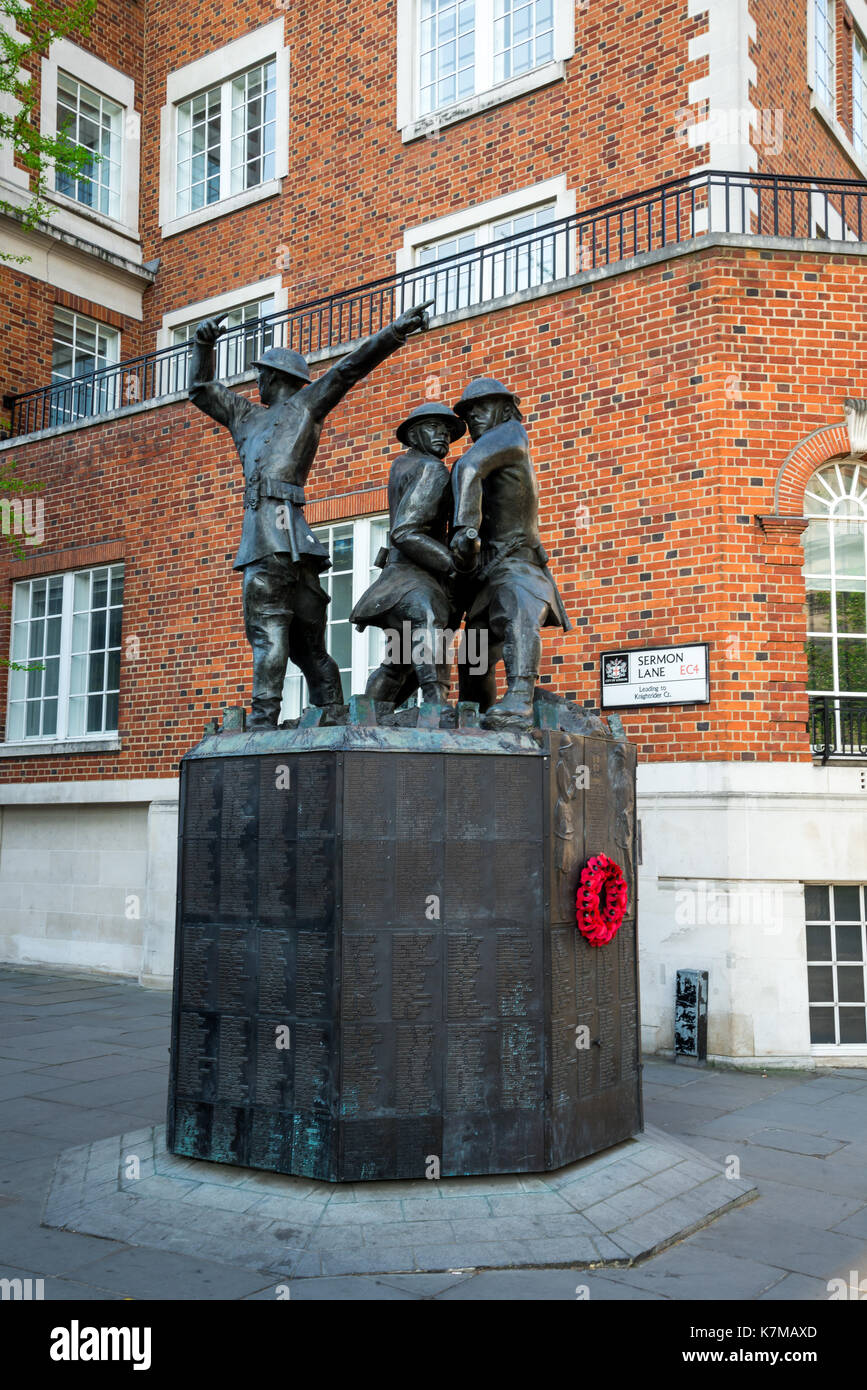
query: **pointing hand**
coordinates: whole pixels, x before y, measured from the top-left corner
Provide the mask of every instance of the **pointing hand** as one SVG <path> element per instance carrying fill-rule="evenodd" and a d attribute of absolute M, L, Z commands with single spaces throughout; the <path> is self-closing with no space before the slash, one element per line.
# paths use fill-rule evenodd
<path fill-rule="evenodd" d="M 201 322 L 197 326 L 195 333 L 196 342 L 207 345 L 213 344 L 219 336 L 226 332 L 226 328 L 221 324 L 221 320 L 227 316 L 223 313 Z"/>
<path fill-rule="evenodd" d="M 404 312 L 392 325 L 395 330 L 403 336 L 407 336 L 415 332 L 426 331 L 429 327 L 429 317 L 425 310 L 435 303 L 435 299 L 429 299 Z"/>

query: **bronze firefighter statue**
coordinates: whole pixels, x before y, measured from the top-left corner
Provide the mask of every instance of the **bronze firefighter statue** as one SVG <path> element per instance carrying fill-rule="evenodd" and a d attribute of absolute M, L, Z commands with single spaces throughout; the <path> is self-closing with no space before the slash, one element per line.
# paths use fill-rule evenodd
<path fill-rule="evenodd" d="M 395 431 L 406 450 L 391 465 L 388 487 L 390 526 L 388 548 L 380 557 L 382 573 L 355 606 L 350 617 L 361 632 L 368 624 L 385 629 L 387 640 L 385 660 L 367 681 L 366 695 L 393 704 L 400 704 L 419 686 L 426 703 L 446 704 L 450 679 L 450 628 L 456 626 L 452 585 L 457 573 L 446 541 L 451 508 L 450 475 L 444 461 L 452 442 L 465 433 L 466 425 L 445 404 L 431 403 L 416 407 Z"/>
<path fill-rule="evenodd" d="M 406 342 L 409 335 L 428 328 L 427 302 L 411 309 L 364 342 L 314 382 L 303 355 L 280 346 L 267 349 L 256 363 L 261 404 L 256 404 L 214 380 L 214 343 L 224 331 L 218 315 L 197 325 L 188 377 L 190 401 L 230 431 L 243 466 L 245 482 L 243 528 L 234 567 L 243 571 L 243 603 L 246 634 L 254 655 L 250 729 L 276 727 L 288 660 L 298 666 L 306 679 L 313 705 L 325 706 L 343 703 L 339 671 L 325 646 L 328 597 L 317 579 L 331 564 L 327 551 L 311 532 L 303 513 L 305 484 L 313 463 L 325 418 L 355 384 Z"/>
<path fill-rule="evenodd" d="M 460 698 L 477 702 L 486 713 L 483 722 L 489 729 L 531 724 L 534 692 L 541 658 L 540 628 L 551 625 L 567 631 L 572 628 L 540 541 L 538 526 L 538 487 L 517 397 L 496 379 L 476 378 L 468 385 L 454 411 L 467 423 L 473 443 L 453 465 L 454 512 L 451 549 L 457 567 L 467 574 L 466 628 L 486 630 L 488 662 L 484 675 L 462 666 L 460 672 Z M 508 685 L 504 697 L 496 702 L 495 665 L 502 656 Z"/>

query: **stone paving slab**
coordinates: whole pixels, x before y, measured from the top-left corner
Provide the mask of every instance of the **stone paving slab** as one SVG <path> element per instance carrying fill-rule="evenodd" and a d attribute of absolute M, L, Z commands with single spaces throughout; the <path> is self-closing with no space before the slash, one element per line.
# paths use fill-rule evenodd
<path fill-rule="evenodd" d="M 403 1274 L 564 1266 L 596 1269 L 632 1266 L 758 1195 L 747 1181 L 725 1179 L 718 1163 L 657 1131 L 550 1174 L 389 1183 L 335 1185 L 177 1157 L 166 1152 L 164 1126 L 150 1126 L 64 1151 L 59 1157 L 44 1211 L 43 1226 L 233 1265 L 236 1269 L 299 1278 L 335 1278 L 356 1274 Z"/>

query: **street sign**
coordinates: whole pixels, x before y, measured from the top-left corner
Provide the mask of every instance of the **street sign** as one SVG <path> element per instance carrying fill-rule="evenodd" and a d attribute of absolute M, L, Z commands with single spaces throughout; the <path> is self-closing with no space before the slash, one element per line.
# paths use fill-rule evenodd
<path fill-rule="evenodd" d="M 611 709 L 657 705 L 709 703 L 708 643 L 613 650 L 604 652 L 600 659 L 601 709 Z"/>

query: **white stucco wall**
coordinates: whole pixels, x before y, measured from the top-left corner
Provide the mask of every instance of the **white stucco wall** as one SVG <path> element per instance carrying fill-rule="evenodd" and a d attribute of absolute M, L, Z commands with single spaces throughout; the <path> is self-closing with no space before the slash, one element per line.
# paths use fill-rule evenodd
<path fill-rule="evenodd" d="M 159 987 L 170 987 L 173 965 L 177 823 L 177 782 L 165 781 L 22 784 L 0 788 L 0 960 L 122 975 Z"/>
<path fill-rule="evenodd" d="M 709 970 L 708 1053 L 716 1059 L 755 1059 L 766 1064 L 811 1065 L 823 1058 L 865 1065 L 867 1048 L 815 1048 L 810 1046 L 803 883 L 867 883 L 867 819 L 861 767 L 819 767 L 806 764 L 680 762 L 638 765 L 638 801 L 643 851 L 639 880 L 639 911 L 643 1047 L 648 1052 L 672 1050 L 675 977 L 678 967 Z"/>

